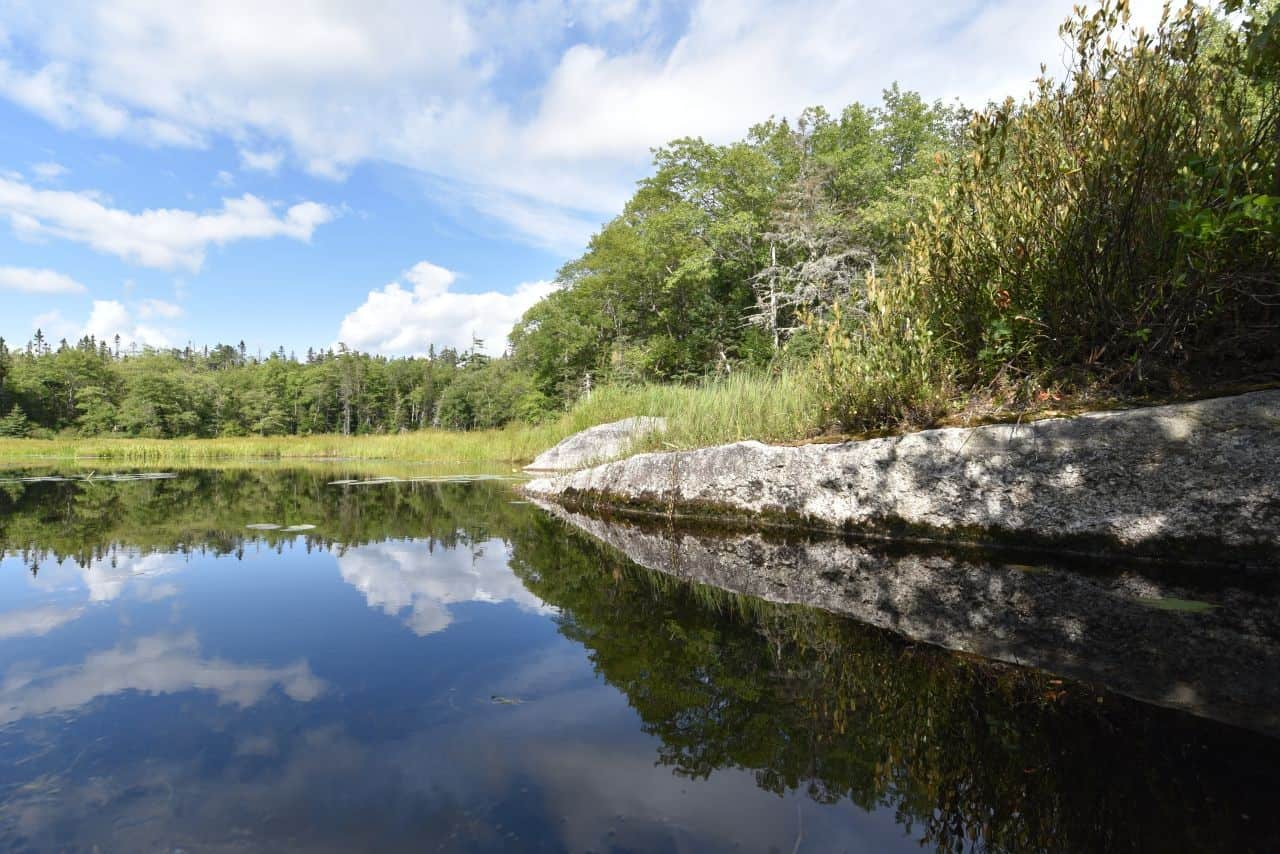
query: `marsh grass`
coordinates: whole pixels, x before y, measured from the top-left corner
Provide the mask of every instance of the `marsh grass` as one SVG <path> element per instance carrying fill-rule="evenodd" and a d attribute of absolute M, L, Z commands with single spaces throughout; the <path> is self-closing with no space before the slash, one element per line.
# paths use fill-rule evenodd
<path fill-rule="evenodd" d="M 780 442 L 806 438 L 821 431 L 815 385 L 806 373 L 796 372 L 764 375 L 739 374 L 694 386 L 647 385 L 600 388 L 555 420 L 534 425 L 516 423 L 500 429 L 472 431 L 429 430 L 390 435 L 341 436 L 337 435 L 154 440 L 121 438 L 0 439 L 0 460 L 97 460 L 131 464 L 204 465 L 228 461 L 323 460 L 366 461 L 386 460 L 470 466 L 525 463 L 567 436 L 592 426 L 637 415 L 666 416 L 671 427 L 665 435 L 648 437 L 638 450 L 697 447 L 746 439 Z"/>

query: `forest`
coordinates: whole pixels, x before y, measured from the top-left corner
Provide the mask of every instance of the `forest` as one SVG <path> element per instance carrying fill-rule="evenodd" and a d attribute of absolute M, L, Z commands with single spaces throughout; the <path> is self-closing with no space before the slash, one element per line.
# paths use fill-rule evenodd
<path fill-rule="evenodd" d="M 792 120 L 769 118 L 733 144 L 680 138 L 654 151 L 653 169 L 621 212 L 558 272 L 559 289 L 529 310 L 512 331 L 503 356 L 490 358 L 478 347 L 393 359 L 336 349 L 251 357 L 242 346 L 127 352 L 106 341 L 0 343 L 0 435 L 180 437 L 390 433 L 431 427 L 464 430 L 555 420 L 601 389 L 677 384 L 707 390 L 707 405 L 723 405 L 715 390 L 731 380 L 737 390 L 784 377 L 807 393 L 794 436 L 921 426 L 977 409 L 1017 412 L 1062 398 L 1171 396 L 1280 380 L 1280 4 L 1273 0 L 1237 0 L 1172 8 L 1149 33 L 1132 24 L 1126 0 L 1109 0 L 1064 22 L 1065 73 L 1043 72 L 1027 95 L 977 109 L 929 101 L 893 85 L 879 104 L 805 110 Z"/>

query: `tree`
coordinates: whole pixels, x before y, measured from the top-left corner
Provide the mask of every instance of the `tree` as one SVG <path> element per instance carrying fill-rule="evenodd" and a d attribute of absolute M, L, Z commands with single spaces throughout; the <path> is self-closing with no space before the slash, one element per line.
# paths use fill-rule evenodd
<path fill-rule="evenodd" d="M 5 395 L 5 382 L 10 370 L 11 360 L 7 345 L 3 337 L 0 337 L 0 406 L 3 406 Z"/>
<path fill-rule="evenodd" d="M 7 415 L 0 417 L 0 437 L 22 438 L 30 435 L 31 427 L 29 420 L 20 406 L 14 405 Z"/>

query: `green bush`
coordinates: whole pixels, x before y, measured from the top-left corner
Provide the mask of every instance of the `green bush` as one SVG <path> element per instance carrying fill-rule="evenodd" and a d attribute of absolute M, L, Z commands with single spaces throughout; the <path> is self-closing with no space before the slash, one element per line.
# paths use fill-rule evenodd
<path fill-rule="evenodd" d="M 896 275 L 918 304 L 908 305 L 945 345 L 969 382 L 983 383 L 1007 375 L 1107 382 L 1141 389 L 1219 357 L 1232 368 L 1276 353 L 1280 241 L 1280 95 L 1264 58 L 1278 46 L 1259 48 L 1259 35 L 1275 29 L 1274 4 L 1248 4 L 1246 25 L 1234 27 L 1196 5 L 1165 15 L 1154 33 L 1133 29 L 1125 0 L 1116 0 L 1066 22 L 1061 31 L 1072 47 L 1070 76 L 1060 84 L 1043 77 L 1026 103 L 1009 102 L 974 117 L 949 190 L 916 227 Z"/>

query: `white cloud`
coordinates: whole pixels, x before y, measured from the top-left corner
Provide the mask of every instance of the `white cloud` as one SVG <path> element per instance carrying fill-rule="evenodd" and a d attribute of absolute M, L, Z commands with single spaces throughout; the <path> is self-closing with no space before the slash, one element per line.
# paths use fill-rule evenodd
<path fill-rule="evenodd" d="M 515 323 L 529 307 L 554 290 L 552 282 L 521 283 L 512 294 L 489 292 L 471 294 L 452 291 L 458 274 L 423 260 L 402 275 L 411 287 L 406 289 L 398 280 L 370 293 L 364 303 L 344 318 L 339 329 L 338 339 L 350 347 L 386 354 L 423 354 L 433 344 L 436 348 L 451 347 L 462 350 L 470 347 L 473 336 L 483 339 L 487 353 L 498 354 L 505 348 L 506 337 Z"/>
<path fill-rule="evenodd" d="M 284 159 L 284 153 L 277 150 L 272 150 L 256 152 L 248 150 L 240 150 L 241 165 L 246 169 L 274 174 L 278 171 Z"/>
<path fill-rule="evenodd" d="M 169 348 L 182 338 L 181 332 L 169 326 L 155 324 L 155 320 L 167 321 L 176 319 L 183 314 L 181 307 L 159 300 L 145 300 L 136 305 L 136 313 L 117 300 L 93 300 L 88 319 L 82 323 L 68 318 L 59 310 L 42 313 L 33 318 L 31 327 L 43 330 L 46 338 L 52 340 L 63 338 L 73 341 L 90 334 L 97 340 L 111 342 L 119 335 L 123 348 L 140 347 Z M 114 583 L 117 573 L 104 571 L 96 573 L 104 580 Z"/>
<path fill-rule="evenodd" d="M 67 320 L 60 311 L 54 310 L 36 315 L 32 320 L 31 327 L 32 331 L 41 330 L 46 340 L 53 341 L 63 337 L 69 340 L 76 338 L 76 334 L 80 327 L 76 324 Z"/>
<path fill-rule="evenodd" d="M 158 317 L 168 319 L 176 319 L 185 315 L 182 307 L 176 304 L 162 300 L 150 298 L 142 301 L 139 305 L 139 316 L 146 318 Z"/>
<path fill-rule="evenodd" d="M 156 553 L 144 555 L 116 553 L 110 560 L 98 559 L 84 565 L 74 561 L 67 561 L 66 565 L 79 576 L 88 594 L 89 602 L 106 602 L 118 599 L 127 588 L 133 589 L 135 595 L 142 598 L 155 599 L 148 593 L 154 585 L 154 579 L 179 571 L 184 565 L 181 557 L 162 553 Z"/>
<path fill-rule="evenodd" d="M 58 124 L 158 144 L 196 145 L 221 136 L 241 147 L 247 168 L 276 167 L 286 154 L 317 175 L 340 178 L 359 162 L 379 158 L 432 176 L 481 212 L 494 217 L 528 241 L 567 253 L 580 248 L 585 226 L 612 216 L 647 167 L 650 148 L 678 136 L 701 135 L 720 142 L 740 136 L 755 122 L 818 103 L 836 110 L 854 100 L 873 101 L 895 80 L 932 98 L 960 97 L 972 105 L 1027 90 L 1042 61 L 1056 70 L 1062 51 L 1056 28 L 1070 13 L 1074 0 L 994 0 L 979 5 L 970 0 L 835 0 L 822 4 L 792 0 L 700 0 L 689 5 L 623 0 L 601 3 L 547 0 L 495 9 L 458 0 L 388 0 L 377 15 L 355 0 L 317 0 L 280 5 L 240 0 L 106 0 L 43 4 L 28 0 L 10 26 L 32 60 L 21 68 L 0 62 L 0 93 Z M 1140 20 L 1154 20 L 1163 0 L 1134 0 Z M 661 32 L 661 21 L 678 21 L 679 32 Z"/>
<path fill-rule="evenodd" d="M 163 348 L 173 346 L 176 339 L 171 331 L 145 323 L 138 322 L 121 302 L 111 300 L 94 300 L 90 315 L 80 334 L 94 336 L 97 340 L 112 341 L 118 334 L 126 347 L 134 345 Z M 144 317 L 156 316 L 145 309 L 139 313 Z M 166 318 L 171 315 L 159 315 Z"/>
<path fill-rule="evenodd" d="M 285 237 L 308 242 L 316 227 L 332 220 L 335 214 L 328 206 L 309 201 L 296 204 L 279 214 L 275 206 L 251 194 L 224 199 L 221 209 L 201 213 L 180 209 L 148 209 L 135 213 L 110 206 L 99 193 L 37 189 L 18 181 L 0 178 L 0 215 L 8 217 L 13 228 L 21 235 L 35 238 L 51 236 L 80 243 L 143 266 L 165 269 L 183 268 L 198 271 L 210 245 L 223 245 L 240 240 Z"/>
<path fill-rule="evenodd" d="M 53 61 L 32 72 L 17 69 L 0 58 L 0 91 L 10 100 L 38 114 L 61 128 L 85 127 L 107 137 L 118 135 L 129 123 L 129 112 L 122 107 L 110 105 L 99 96 L 81 88 L 69 78 L 71 71 L 67 64 Z"/>
<path fill-rule="evenodd" d="M 509 550 L 501 540 L 492 540 L 480 545 L 474 554 L 461 549 L 429 551 L 425 542 L 391 541 L 350 548 L 337 557 L 343 579 L 363 593 L 369 606 L 394 616 L 402 616 L 405 626 L 420 636 L 442 631 L 453 621 L 448 605 L 463 602 L 512 602 L 526 610 L 547 614 L 551 610 L 527 589 L 509 567 Z"/>
<path fill-rule="evenodd" d="M 214 693 L 220 702 L 244 707 L 256 704 L 276 685 L 293 701 L 308 702 L 323 693 L 326 687 L 303 660 L 283 667 L 241 665 L 223 659 L 202 657 L 195 634 L 145 637 L 104 651 L 89 654 L 82 663 L 30 672 L 17 667 L 9 669 L 0 685 L 0 725 L 53 713 L 69 714 L 102 697 L 133 691 L 148 694 L 171 694 L 194 690 Z"/>
<path fill-rule="evenodd" d="M 231 172 L 224 170 L 219 170 L 216 174 L 214 181 L 214 186 L 221 188 L 228 188 L 235 185 L 235 177 Z"/>
<path fill-rule="evenodd" d="M 0 290 L 13 290 L 26 293 L 51 295 L 52 294 L 70 294 L 83 293 L 87 290 L 85 286 L 69 276 L 47 269 L 24 268 L 7 266 L 0 266 Z"/>
<path fill-rule="evenodd" d="M 36 178 L 46 181 L 54 181 L 68 173 L 69 169 L 55 162 L 43 162 L 32 165 L 31 171 Z"/>

